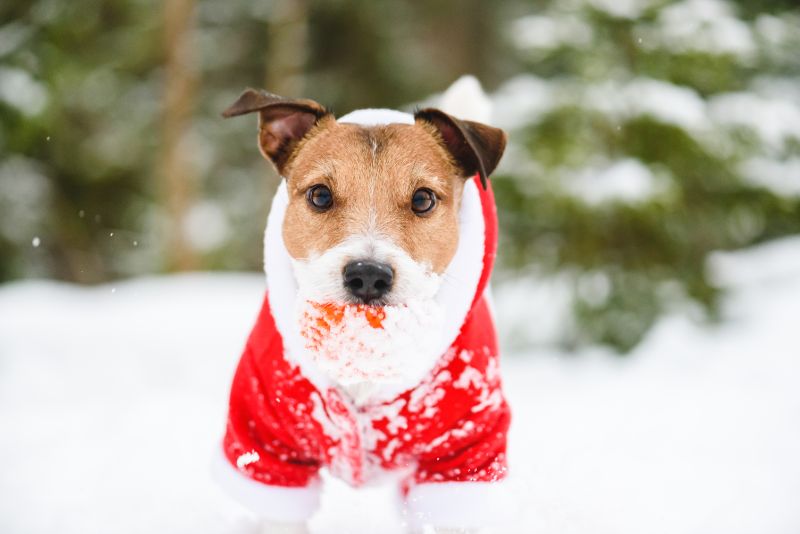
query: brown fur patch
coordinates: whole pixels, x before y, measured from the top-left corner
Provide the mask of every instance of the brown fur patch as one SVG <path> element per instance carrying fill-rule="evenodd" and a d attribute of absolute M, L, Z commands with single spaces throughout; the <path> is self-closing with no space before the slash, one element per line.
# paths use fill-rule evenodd
<path fill-rule="evenodd" d="M 289 254 L 296 259 L 305 259 L 324 252 L 350 236 L 371 232 L 384 236 L 406 251 L 415 261 L 427 264 L 438 274 L 444 271 L 454 255 L 458 244 L 458 214 L 464 183 L 461 173 L 450 155 L 438 141 L 436 129 L 424 123 L 390 125 L 369 127 L 337 122 L 331 118 L 323 118 L 298 146 L 283 173 L 287 179 L 289 202 L 283 226 L 283 237 Z M 306 191 L 315 184 L 326 184 L 333 193 L 333 207 L 324 213 L 317 212 L 307 204 Z M 436 208 L 427 216 L 419 217 L 411 209 L 412 194 L 421 186 L 435 191 L 438 201 Z"/>

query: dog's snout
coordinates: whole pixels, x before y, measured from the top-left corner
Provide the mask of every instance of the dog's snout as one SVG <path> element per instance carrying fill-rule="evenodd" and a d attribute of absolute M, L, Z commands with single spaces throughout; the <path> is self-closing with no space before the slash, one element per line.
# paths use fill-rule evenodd
<path fill-rule="evenodd" d="M 387 264 L 369 260 L 358 260 L 347 263 L 343 271 L 344 285 L 351 294 L 366 304 L 380 298 L 391 290 L 394 274 L 392 267 Z"/>

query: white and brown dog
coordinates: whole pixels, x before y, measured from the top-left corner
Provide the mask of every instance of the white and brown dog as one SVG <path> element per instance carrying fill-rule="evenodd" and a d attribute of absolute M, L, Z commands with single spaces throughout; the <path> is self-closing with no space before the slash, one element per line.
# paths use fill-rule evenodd
<path fill-rule="evenodd" d="M 260 150 L 284 177 L 272 205 L 265 236 L 265 264 L 268 292 L 233 381 L 219 480 L 276 531 L 302 532 L 318 505 L 321 467 L 357 487 L 382 471 L 402 472 L 402 488 L 411 528 L 468 529 L 492 522 L 504 504 L 500 493 L 506 473 L 506 434 L 511 416 L 501 390 L 496 337 L 486 289 L 494 258 L 497 233 L 494 201 L 487 180 L 503 154 L 506 138 L 501 130 L 476 122 L 460 120 L 437 109 L 424 109 L 412 115 L 390 110 L 359 110 L 338 119 L 315 101 L 282 98 L 262 91 L 248 90 L 224 113 L 226 117 L 258 112 Z"/>

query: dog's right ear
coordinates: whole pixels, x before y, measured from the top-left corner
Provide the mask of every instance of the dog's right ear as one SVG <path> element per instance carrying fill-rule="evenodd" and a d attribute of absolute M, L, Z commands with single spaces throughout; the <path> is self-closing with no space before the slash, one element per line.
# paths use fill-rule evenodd
<path fill-rule="evenodd" d="M 263 91 L 247 88 L 237 101 L 223 112 L 222 116 L 227 118 L 259 111 L 259 147 L 263 156 L 273 162 L 281 175 L 296 145 L 321 118 L 331 114 L 326 108 L 313 100 L 305 99 L 289 99 Z"/>

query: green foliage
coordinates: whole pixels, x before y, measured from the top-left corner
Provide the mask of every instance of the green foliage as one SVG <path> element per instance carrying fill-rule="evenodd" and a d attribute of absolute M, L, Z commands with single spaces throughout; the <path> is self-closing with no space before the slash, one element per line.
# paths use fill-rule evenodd
<path fill-rule="evenodd" d="M 170 228 L 164 204 L 165 178 L 158 168 L 163 157 L 166 39 L 163 28 L 166 2 L 152 0 L 56 1 L 36 0 L 4 3 L 0 7 L 0 281 L 26 276 L 42 276 L 90 283 L 166 270 Z M 286 73 L 274 68 L 284 60 L 300 61 L 298 96 L 314 97 L 340 113 L 366 106 L 398 107 L 424 98 L 452 82 L 463 71 L 477 67 L 484 80 L 499 80 L 497 71 L 490 68 L 499 44 L 498 10 L 479 0 L 458 4 L 465 8 L 454 13 L 453 3 L 339 2 L 280 0 L 269 2 L 197 0 L 194 5 L 187 65 L 196 79 L 188 96 L 192 119 L 185 137 L 189 155 L 187 163 L 193 216 L 215 228 L 195 244 L 201 269 L 259 269 L 262 259 L 259 245 L 269 201 L 278 179 L 256 151 L 254 117 L 224 122 L 218 114 L 248 85 L 279 91 Z M 282 41 L 276 37 L 287 23 L 305 24 L 307 41 Z M 297 15 L 281 18 L 280 11 L 288 6 L 299 9 Z M 9 90 L 29 96 L 2 98 Z M 481 40 L 474 39 L 472 30 L 481 32 Z"/>
<path fill-rule="evenodd" d="M 711 251 L 739 248 L 800 231 L 800 197 L 769 186 L 747 165 L 764 160 L 779 166 L 800 158 L 800 135 L 780 121 L 783 113 L 800 112 L 800 14 L 794 2 L 602 0 L 482 2 L 296 1 L 197 0 L 193 14 L 188 67 L 195 79 L 188 96 L 192 119 L 185 136 L 190 215 L 203 231 L 192 244 L 204 269 L 260 269 L 260 235 L 276 178 L 256 153 L 253 118 L 222 122 L 218 114 L 246 86 L 295 87 L 298 94 L 319 100 L 340 113 L 368 106 L 402 107 L 429 97 L 466 71 L 476 74 L 495 94 L 496 109 L 515 105 L 497 120 L 511 133 L 510 150 L 494 180 L 501 216 L 501 275 L 523 277 L 530 273 L 569 279 L 573 316 L 558 341 L 569 346 L 600 342 L 625 351 L 639 342 L 659 316 L 674 307 L 697 308 L 714 318 L 721 293 L 705 270 Z M 0 281 L 34 275 L 91 283 L 168 269 L 169 227 L 162 176 L 165 69 L 164 3 L 153 0 L 34 0 L 0 5 Z M 623 170 L 648 183 L 632 196 L 607 194 L 607 177 L 636 181 Z M 546 93 L 538 96 L 512 87 L 517 74 L 535 81 Z"/>
<path fill-rule="evenodd" d="M 698 34 L 714 23 L 723 23 L 752 35 L 755 49 L 749 52 L 741 43 L 707 41 L 705 48 L 694 47 L 690 35 L 676 47 L 671 40 L 665 10 L 675 8 L 675 2 L 648 8 L 633 17 L 612 16 L 590 5 L 576 11 L 553 2 L 529 24 L 528 30 L 576 26 L 576 16 L 593 33 L 590 40 L 569 32 L 553 45 L 518 38 L 523 62 L 551 91 L 544 111 L 515 129 L 510 137 L 519 150 L 515 159 L 494 182 L 501 214 L 504 265 L 519 273 L 571 274 L 574 328 L 562 332 L 560 342 L 568 346 L 600 342 L 626 352 L 638 343 L 660 315 L 671 308 L 697 304 L 709 319 L 716 317 L 720 293 L 705 268 L 710 252 L 745 247 L 780 236 L 800 232 L 800 199 L 752 182 L 741 170 L 748 159 L 758 157 L 781 161 L 798 157 L 798 136 L 788 133 L 778 145 L 760 136 L 757 117 L 749 123 L 728 123 L 727 109 L 714 97 L 730 93 L 756 94 L 756 83 L 796 79 L 800 72 L 794 58 L 782 53 L 800 34 L 793 25 L 797 13 L 786 8 L 771 15 L 771 23 L 786 29 L 780 41 L 768 42 L 756 22 L 736 18 L 734 9 L 718 14 L 729 18 L 699 25 Z M 600 177 L 604 169 L 617 162 L 639 162 L 657 184 L 642 198 L 615 197 L 593 202 L 592 187 L 607 188 Z M 692 127 L 676 108 L 683 104 L 704 113 L 704 123 Z M 603 100 L 599 105 L 593 88 L 613 79 L 612 90 L 599 93 L 603 99 L 627 98 L 621 110 Z M 576 176 L 590 177 L 579 181 L 581 192 L 572 185 Z M 729 4 L 710 2 L 705 5 L 727 8 Z M 764 121 L 781 121 L 780 117 L 764 116 Z M 624 98 L 614 94 L 630 89 Z"/>

